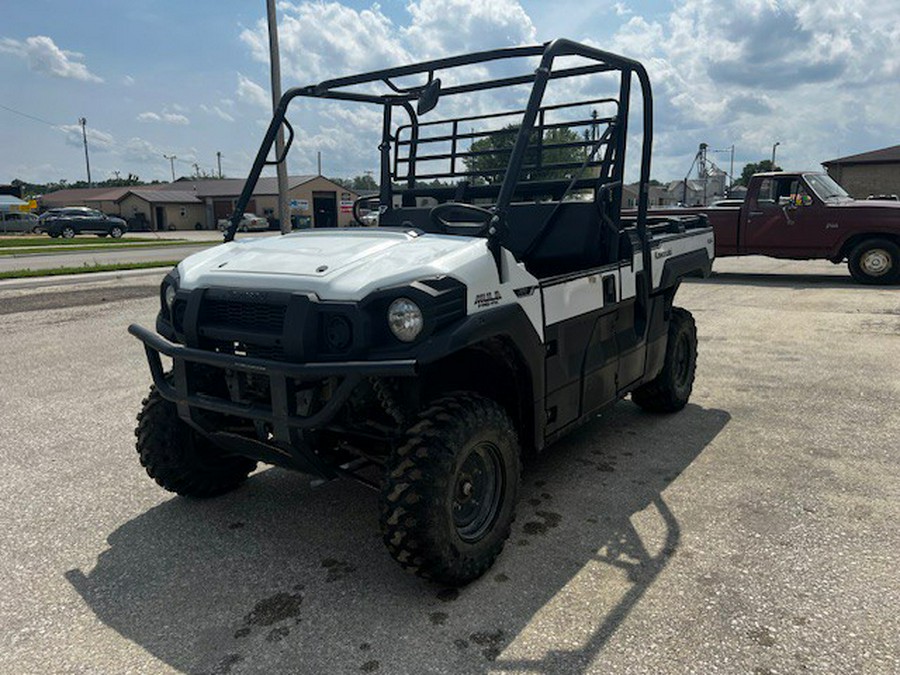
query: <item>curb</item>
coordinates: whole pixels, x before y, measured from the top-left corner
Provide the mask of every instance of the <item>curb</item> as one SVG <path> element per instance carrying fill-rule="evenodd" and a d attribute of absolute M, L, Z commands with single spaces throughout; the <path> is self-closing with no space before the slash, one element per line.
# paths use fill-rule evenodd
<path fill-rule="evenodd" d="M 162 267 L 138 269 L 50 276 L 34 277 L 23 279 L 0 280 L 0 291 L 7 290 L 14 290 L 52 286 L 72 285 L 94 281 L 105 281 L 144 276 L 157 276 L 160 280 L 171 267 Z"/>

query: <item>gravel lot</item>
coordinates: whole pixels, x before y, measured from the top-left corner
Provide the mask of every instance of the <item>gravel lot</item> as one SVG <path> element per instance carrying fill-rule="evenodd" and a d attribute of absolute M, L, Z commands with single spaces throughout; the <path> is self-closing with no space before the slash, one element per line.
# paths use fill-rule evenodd
<path fill-rule="evenodd" d="M 675 416 L 652 416 L 623 401 L 529 466 L 512 539 L 489 575 L 457 593 L 403 574 L 379 542 L 375 494 L 352 482 L 335 482 L 313 489 L 303 475 L 263 468 L 235 493 L 210 502 L 171 497 L 147 478 L 134 453 L 133 420 L 150 379 L 141 346 L 124 331 L 130 321 L 154 325 L 156 280 L 145 276 L 69 286 L 0 290 L 0 484 L 4 497 L 0 505 L 0 673 L 258 673 L 900 673 L 900 586 L 897 581 L 900 502 L 900 290 L 855 286 L 842 266 L 749 259 L 717 261 L 713 279 L 683 285 L 678 302 L 695 313 L 700 336 L 700 363 L 692 404 Z"/>

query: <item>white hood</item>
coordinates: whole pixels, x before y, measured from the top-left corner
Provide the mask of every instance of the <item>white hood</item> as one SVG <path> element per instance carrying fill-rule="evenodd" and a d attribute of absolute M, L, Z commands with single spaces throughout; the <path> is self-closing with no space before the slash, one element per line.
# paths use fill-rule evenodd
<path fill-rule="evenodd" d="M 188 257 L 179 264 L 181 287 L 187 289 L 199 287 L 258 288 L 310 292 L 326 300 L 360 300 L 374 290 L 453 272 L 457 274 L 469 268 L 469 272 L 489 272 L 495 268 L 484 239 L 371 229 L 311 230 L 288 235 L 234 241 Z"/>

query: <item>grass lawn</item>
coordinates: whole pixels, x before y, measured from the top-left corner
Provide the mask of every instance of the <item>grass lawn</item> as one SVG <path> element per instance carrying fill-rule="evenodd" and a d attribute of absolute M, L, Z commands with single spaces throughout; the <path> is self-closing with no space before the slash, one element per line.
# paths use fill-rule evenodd
<path fill-rule="evenodd" d="M 65 275 L 113 271 L 155 268 L 170 268 L 177 264 L 178 260 L 172 261 L 156 261 L 110 264 L 87 265 L 72 267 L 62 267 L 47 269 L 25 269 L 0 272 L 0 279 L 8 279 Z"/>
<path fill-rule="evenodd" d="M 95 248 L 110 246 L 126 246 L 130 244 L 145 244 L 152 243 L 160 245 L 181 244 L 188 243 L 188 240 L 161 239 L 146 237 L 131 237 L 116 239 L 105 237 L 90 236 L 76 237 L 71 239 L 53 238 L 46 236 L 0 236 L 0 249 L 31 247 L 63 246 L 68 247 L 77 246 Z"/>

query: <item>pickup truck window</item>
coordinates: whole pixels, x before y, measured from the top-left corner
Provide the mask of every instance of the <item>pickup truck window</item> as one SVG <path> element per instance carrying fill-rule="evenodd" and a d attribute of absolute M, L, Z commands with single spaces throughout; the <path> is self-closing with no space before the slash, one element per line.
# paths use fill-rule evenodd
<path fill-rule="evenodd" d="M 836 199 L 851 199 L 850 195 L 837 183 L 827 174 L 819 173 L 814 174 L 804 174 L 804 177 L 809 186 L 822 201 L 826 201 Z"/>
<path fill-rule="evenodd" d="M 761 208 L 770 208 L 787 201 L 794 203 L 806 193 L 805 187 L 797 176 L 781 176 L 783 177 L 765 178 L 761 181 L 757 197 L 757 205 Z"/>

